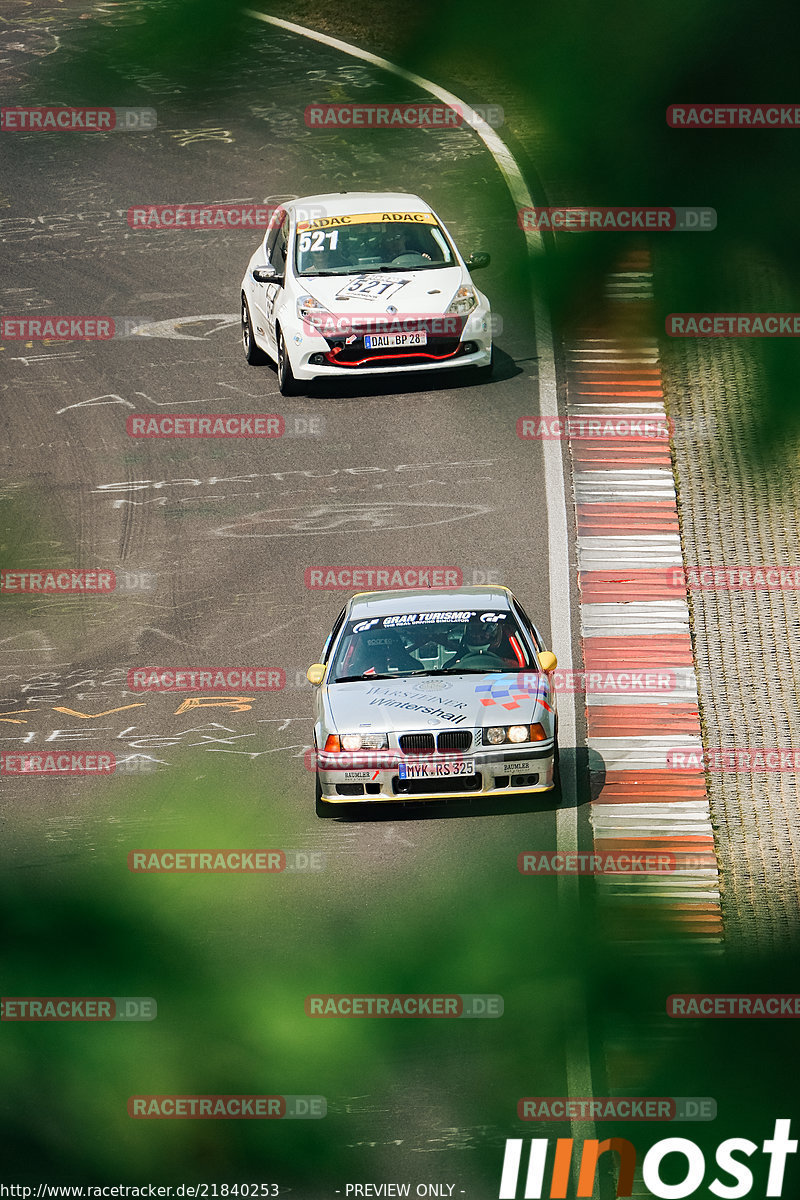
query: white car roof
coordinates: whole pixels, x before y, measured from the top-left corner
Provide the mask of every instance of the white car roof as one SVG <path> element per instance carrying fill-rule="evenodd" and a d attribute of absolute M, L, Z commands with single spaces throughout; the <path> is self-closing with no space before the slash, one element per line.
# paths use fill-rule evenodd
<path fill-rule="evenodd" d="M 360 593 L 352 598 L 349 617 L 394 615 L 410 612 L 437 612 L 460 611 L 476 607 L 506 611 L 510 608 L 510 592 L 504 587 L 486 585 L 451 589 L 414 589 L 391 591 L 379 591 Z"/>
<path fill-rule="evenodd" d="M 288 210 L 322 207 L 325 211 L 324 215 L 334 216 L 350 214 L 368 213 L 376 211 L 397 212 L 432 212 L 430 206 L 419 197 L 414 195 L 405 193 L 357 192 L 339 192 L 300 197 L 282 206 Z"/>

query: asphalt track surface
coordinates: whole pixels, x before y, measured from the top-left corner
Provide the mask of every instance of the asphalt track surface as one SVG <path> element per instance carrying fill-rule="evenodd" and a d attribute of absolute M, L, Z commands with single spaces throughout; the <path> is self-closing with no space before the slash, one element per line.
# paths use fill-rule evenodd
<path fill-rule="evenodd" d="M 313 781 L 302 754 L 312 741 L 311 694 L 304 679 L 348 593 L 306 589 L 307 566 L 456 566 L 466 582 L 501 582 L 511 588 L 549 639 L 548 547 L 541 444 L 516 438 L 516 418 L 537 411 L 537 347 L 531 311 L 516 298 L 525 244 L 500 175 L 472 131 L 343 134 L 308 130 L 301 117 L 313 82 L 313 98 L 369 98 L 379 73 L 293 35 L 257 28 L 222 108 L 191 112 L 157 79 L 136 95 L 159 110 L 159 128 L 150 134 L 20 135 L 5 138 L 7 205 L 0 216 L 4 314 L 107 314 L 148 332 L 103 343 L 2 344 L 5 567 L 101 567 L 116 571 L 129 589 L 109 596 L 4 598 L 0 661 L 3 750 L 110 750 L 140 772 L 108 780 L 4 780 L 0 800 L 5 864 L 32 878 L 95 864 L 137 903 L 123 858 L 133 846 L 198 846 L 212 827 L 223 845 L 282 846 L 325 852 L 326 870 L 291 880 L 235 883 L 237 900 L 217 907 L 215 935 L 238 945 L 231 961 L 288 964 L 305 954 L 300 993 L 368 989 L 342 967 L 348 932 L 384 956 L 385 990 L 409 991 L 422 976 L 392 960 L 410 920 L 445 964 L 454 927 L 465 951 L 494 937 L 492 903 L 504 887 L 514 892 L 509 918 L 533 883 L 516 875 L 520 850 L 556 847 L 554 795 L 500 802 L 381 808 L 323 823 L 314 814 Z M 495 377 L 488 385 L 440 375 L 313 385 L 306 397 L 282 399 L 272 366 L 248 367 L 241 352 L 237 314 L 240 278 L 259 232 L 132 231 L 124 215 L 133 204 L 261 201 L 339 189 L 417 191 L 443 216 L 464 252 L 489 250 L 493 265 L 475 278 L 502 319 Z M 563 1059 L 531 1078 L 542 1051 L 538 1034 L 523 1048 L 503 1043 L 498 1023 L 483 1020 L 437 1042 L 409 1037 L 382 1094 L 367 1089 L 356 1103 L 336 1074 L 303 1072 L 304 1084 L 282 1090 L 326 1094 L 331 1108 L 324 1135 L 341 1147 L 341 1180 L 429 1179 L 431 1170 L 475 1196 L 497 1187 L 503 1137 L 536 1132 L 511 1121 L 518 1096 L 565 1094 Z M 255 696 L 246 712 L 220 705 L 175 714 L 186 695 L 130 693 L 125 682 L 129 668 L 154 665 L 281 668 L 287 687 Z M 297 435 L 269 441 L 129 439 L 124 428 L 128 415 L 280 413 Z M 481 1086 L 511 1060 L 507 1126 L 481 1129 Z M 438 982 L 439 991 L 504 992 L 475 959 L 474 977 Z M 186 918 L 185 938 L 199 953 L 206 937 L 185 893 L 171 902 Z M 497 1146 L 495 1173 L 476 1178 L 470 1149 L 487 1139 Z M 518 933 L 526 962 L 544 954 L 536 919 Z M 122 1092 L 187 1090 L 165 1079 L 146 1087 L 126 1078 Z M 374 1052 L 367 1036 L 352 1058 L 349 1083 Z M 544 909 L 555 904 L 554 880 L 536 884 Z M 315 1192 L 299 1179 L 299 1195 L 332 1195 L 339 1176 Z M 280 922 L 270 911 L 278 884 L 287 888 Z M 314 943 L 337 968 L 314 973 Z M 554 646 L 563 665 L 578 665 L 574 647 Z M 397 99 L 417 98 L 397 84 Z"/>

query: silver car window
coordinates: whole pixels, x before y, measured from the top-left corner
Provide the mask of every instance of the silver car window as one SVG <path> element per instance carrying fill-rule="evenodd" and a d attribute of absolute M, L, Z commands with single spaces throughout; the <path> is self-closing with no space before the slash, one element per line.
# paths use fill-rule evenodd
<path fill-rule="evenodd" d="M 455 672 L 501 672 L 529 670 L 533 664 L 529 648 L 529 639 L 523 635 L 514 613 L 508 610 L 474 610 L 395 614 L 377 618 L 350 620 L 339 641 L 330 672 L 331 682 L 385 676 L 401 676 Z"/>

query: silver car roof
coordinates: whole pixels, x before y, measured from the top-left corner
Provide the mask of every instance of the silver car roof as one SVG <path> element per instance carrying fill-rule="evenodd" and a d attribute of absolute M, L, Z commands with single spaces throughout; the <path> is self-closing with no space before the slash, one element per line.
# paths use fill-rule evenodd
<path fill-rule="evenodd" d="M 509 610 L 511 593 L 508 589 L 497 585 L 477 585 L 455 589 L 414 589 L 391 591 L 375 591 L 356 594 L 350 601 L 350 617 L 396 615 L 408 612 L 436 612 L 461 611 L 477 606 L 488 609 Z"/>

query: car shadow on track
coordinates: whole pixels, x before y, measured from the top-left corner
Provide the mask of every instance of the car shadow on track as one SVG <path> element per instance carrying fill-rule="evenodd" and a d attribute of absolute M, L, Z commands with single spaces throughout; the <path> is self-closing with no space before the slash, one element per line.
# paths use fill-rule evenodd
<path fill-rule="evenodd" d="M 561 777 L 573 778 L 578 782 L 571 797 L 565 797 L 560 782 L 552 791 L 523 793 L 505 797 L 500 792 L 497 797 L 481 797 L 474 799 L 438 799 L 395 804 L 386 802 L 372 803 L 362 801 L 349 805 L 331 805 L 332 814 L 322 819 L 339 821 L 343 823 L 391 822 L 471 817 L 476 818 L 562 810 L 579 807 L 589 799 L 588 778 L 589 755 L 585 747 L 570 748 L 562 746 L 560 752 Z"/>
<path fill-rule="evenodd" d="M 522 370 L 511 357 L 495 347 L 494 368 L 490 379 L 480 379 L 475 369 L 465 368 L 442 371 L 421 372 L 405 376 L 357 376 L 337 378 L 324 377 L 302 384 L 303 394 L 307 399 L 348 399 L 377 396 L 390 396 L 448 390 L 452 391 L 491 386 L 522 374 Z"/>

